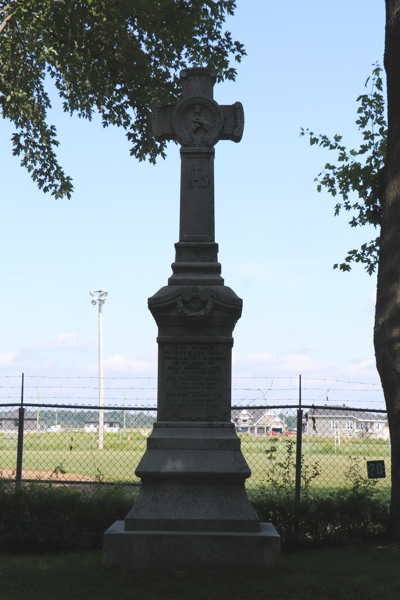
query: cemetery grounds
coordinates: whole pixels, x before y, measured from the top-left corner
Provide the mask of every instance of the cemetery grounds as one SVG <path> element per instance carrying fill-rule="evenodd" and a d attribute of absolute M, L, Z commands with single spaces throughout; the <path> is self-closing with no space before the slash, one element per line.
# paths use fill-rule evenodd
<path fill-rule="evenodd" d="M 283 555 L 280 566 L 276 571 L 269 573 L 190 574 L 186 573 L 158 574 L 121 572 L 103 568 L 101 552 L 54 555 L 20 555 L 16 556 L 0 555 L 1 591 L 1 600 L 71 600 L 85 600 L 89 598 L 131 600 L 212 600 L 296 600 L 397 600 L 400 596 L 400 580 L 398 574 L 400 555 L 400 545 L 375 543 L 322 549 L 318 551 L 297 552 Z"/>

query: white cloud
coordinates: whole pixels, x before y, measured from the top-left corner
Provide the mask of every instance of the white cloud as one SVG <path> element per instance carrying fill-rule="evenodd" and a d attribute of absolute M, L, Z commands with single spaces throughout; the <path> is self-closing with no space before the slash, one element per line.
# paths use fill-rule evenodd
<path fill-rule="evenodd" d="M 25 343 L 21 347 L 25 349 L 41 351 L 54 350 L 69 350 L 86 348 L 93 343 L 81 339 L 74 333 L 59 333 L 55 339 L 47 341 L 33 341 Z"/>
<path fill-rule="evenodd" d="M 376 363 L 374 358 L 370 358 L 357 362 L 351 363 L 340 369 L 340 374 L 342 377 L 345 376 L 350 378 L 357 377 L 373 377 L 379 383 L 379 376 L 376 369 Z"/>
<path fill-rule="evenodd" d="M 8 352 L 0 353 L 0 365 L 1 367 L 5 367 L 12 366 L 13 364 L 14 358 L 15 358 L 17 354 L 15 351 L 12 351 Z"/>
<path fill-rule="evenodd" d="M 232 352 L 232 364 L 235 365 L 239 363 L 240 361 L 240 356 L 237 352 L 233 351 Z"/>
<path fill-rule="evenodd" d="M 359 369 L 364 369 L 373 366 L 375 367 L 375 359 L 371 358 L 373 359 L 368 359 L 352 365 L 349 366 L 352 367 Z"/>
<path fill-rule="evenodd" d="M 275 356 L 267 352 L 262 352 L 264 353 L 253 354 L 246 357 L 247 360 L 253 361 L 257 361 L 265 363 L 270 363 L 276 361 Z"/>
<path fill-rule="evenodd" d="M 302 348 L 292 349 L 276 357 L 268 352 L 260 352 L 247 356 L 234 366 L 233 377 L 233 403 L 267 401 L 272 404 L 281 402 L 289 403 L 298 401 L 298 376 L 302 374 L 302 391 L 305 404 L 325 402 L 357 406 L 361 405 L 373 408 L 383 408 L 383 395 L 380 387 L 374 359 L 362 357 L 346 364 L 333 360 L 323 360 L 324 356 L 311 344 Z"/>
<path fill-rule="evenodd" d="M 147 360 L 136 359 L 135 357 L 124 356 L 120 355 L 114 355 L 104 360 L 104 367 L 110 370 L 114 370 L 119 372 L 138 373 L 152 369 L 154 365 L 151 361 Z"/>
<path fill-rule="evenodd" d="M 253 362 L 258 363 L 268 364 L 270 373 L 273 369 L 275 375 L 285 372 L 301 373 L 304 372 L 317 372 L 333 370 L 337 365 L 332 361 L 319 361 L 312 358 L 306 350 L 311 350 L 315 347 L 311 345 L 310 346 L 306 346 L 304 350 L 293 352 L 289 354 L 285 354 L 280 357 L 276 357 L 272 354 L 267 352 L 258 353 L 247 356 L 246 359 Z"/>
<path fill-rule="evenodd" d="M 311 372 L 312 373 L 324 371 L 328 372 L 333 371 L 336 367 L 336 363 L 332 361 L 316 361 L 307 354 L 293 354 L 291 355 L 287 355 L 282 358 L 282 368 L 286 371 L 297 373 Z"/>

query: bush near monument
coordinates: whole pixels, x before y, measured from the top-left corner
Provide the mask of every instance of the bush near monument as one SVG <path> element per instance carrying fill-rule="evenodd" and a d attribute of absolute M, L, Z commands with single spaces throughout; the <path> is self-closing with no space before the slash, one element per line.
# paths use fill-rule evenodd
<path fill-rule="evenodd" d="M 62 486 L 54 486 L 42 484 L 4 484 L 0 485 L 0 552 L 29 552 L 33 553 L 96 550 L 101 549 L 104 530 L 115 520 L 123 518 L 132 506 L 134 492 L 122 486 L 103 487 L 97 486 L 93 494 L 89 494 Z"/>
<path fill-rule="evenodd" d="M 27 552 L 32 553 L 101 550 L 104 531 L 116 520 L 124 518 L 134 502 L 135 491 L 119 485 L 103 487 L 98 485 L 89 493 L 64 486 L 40 484 L 2 484 L 0 486 L 0 552 Z M 296 535 L 296 520 L 293 491 L 290 485 L 267 487 L 251 497 L 252 504 L 263 521 L 274 522 L 286 549 L 295 548 L 299 543 L 316 544 L 384 537 L 388 522 L 388 503 L 373 494 L 372 488 L 355 477 L 352 488 L 341 488 L 327 495 L 308 495 L 302 501 L 300 517 L 300 539 Z"/>

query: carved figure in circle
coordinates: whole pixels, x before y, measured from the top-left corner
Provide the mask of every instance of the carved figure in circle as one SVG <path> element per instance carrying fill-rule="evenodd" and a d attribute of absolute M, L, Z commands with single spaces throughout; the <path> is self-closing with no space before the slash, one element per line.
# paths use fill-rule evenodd
<path fill-rule="evenodd" d="M 198 133 L 199 130 L 204 129 L 207 134 L 214 125 L 208 121 L 201 116 L 201 108 L 202 108 L 200 104 L 195 104 L 193 108 L 194 110 L 195 116 L 192 120 L 193 125 L 189 130 L 190 133 L 194 134 Z"/>
<path fill-rule="evenodd" d="M 221 108 L 214 100 L 204 97 L 189 97 L 181 100 L 175 107 L 172 114 L 172 126 L 176 134 L 176 138 L 183 146 L 192 147 L 208 147 L 214 145 L 217 141 L 223 126 L 224 120 Z"/>

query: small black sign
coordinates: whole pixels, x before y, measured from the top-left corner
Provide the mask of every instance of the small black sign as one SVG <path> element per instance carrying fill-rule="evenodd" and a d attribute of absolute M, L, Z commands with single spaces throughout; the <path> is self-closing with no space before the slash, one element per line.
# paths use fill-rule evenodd
<path fill-rule="evenodd" d="M 374 461 L 367 461 L 368 478 L 371 479 L 384 478 L 386 477 L 385 470 L 385 464 L 384 460 L 376 460 Z"/>

